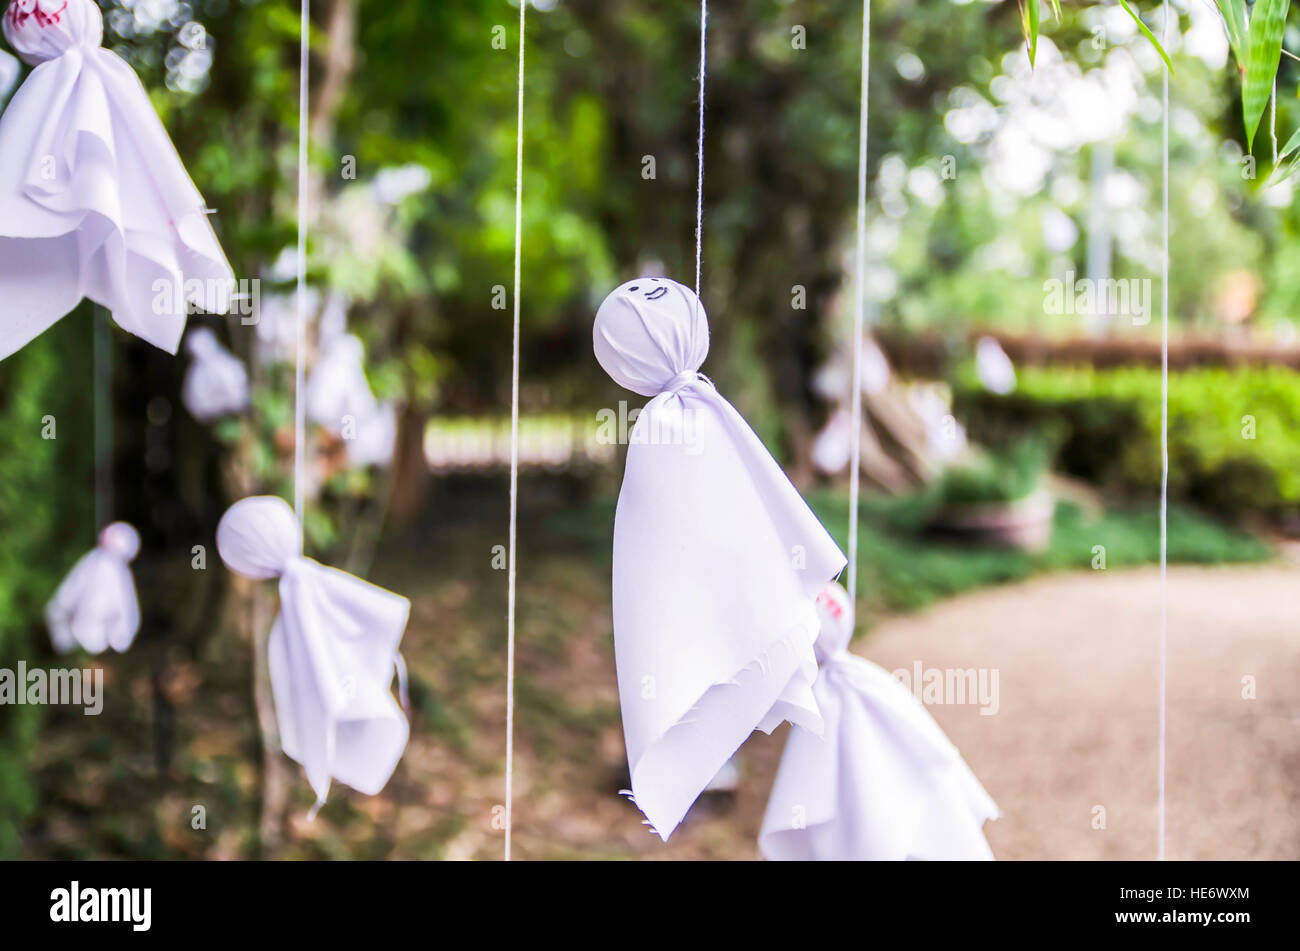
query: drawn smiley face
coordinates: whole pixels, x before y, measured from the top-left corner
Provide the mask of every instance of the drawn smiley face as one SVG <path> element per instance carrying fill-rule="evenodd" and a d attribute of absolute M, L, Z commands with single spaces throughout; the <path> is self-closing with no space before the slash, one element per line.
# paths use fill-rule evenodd
<path fill-rule="evenodd" d="M 638 293 L 647 301 L 656 301 L 666 296 L 669 290 L 669 286 L 662 278 L 645 278 L 627 287 L 627 293 Z"/>

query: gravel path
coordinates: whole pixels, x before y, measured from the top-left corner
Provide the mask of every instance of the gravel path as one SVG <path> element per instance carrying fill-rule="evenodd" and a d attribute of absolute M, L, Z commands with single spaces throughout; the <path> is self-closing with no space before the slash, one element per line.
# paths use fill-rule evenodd
<path fill-rule="evenodd" d="M 1160 573 L 1145 570 L 1052 576 L 956 598 L 920 615 L 888 621 L 854 648 L 892 671 L 921 661 L 926 668 L 989 668 L 998 670 L 998 711 L 982 717 L 976 705 L 930 707 L 1005 813 L 987 831 L 999 859 L 1148 859 L 1156 855 L 1159 605 Z M 1300 571 L 1286 565 L 1243 568 L 1176 567 L 1169 571 L 1167 856 L 1172 859 L 1300 859 Z M 1243 678 L 1253 678 L 1255 699 L 1243 699 Z"/>

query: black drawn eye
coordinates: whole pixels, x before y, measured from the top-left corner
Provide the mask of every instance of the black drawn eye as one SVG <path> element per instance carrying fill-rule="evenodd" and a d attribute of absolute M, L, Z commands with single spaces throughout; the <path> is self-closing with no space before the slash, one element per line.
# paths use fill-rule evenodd
<path fill-rule="evenodd" d="M 634 292 L 638 290 L 640 288 L 637 286 L 633 286 L 629 288 L 629 292 Z"/>

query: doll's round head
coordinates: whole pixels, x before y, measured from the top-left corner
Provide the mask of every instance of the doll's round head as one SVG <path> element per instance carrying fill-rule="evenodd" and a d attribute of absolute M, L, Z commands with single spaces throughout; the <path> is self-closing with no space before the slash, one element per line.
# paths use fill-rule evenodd
<path fill-rule="evenodd" d="M 72 48 L 95 48 L 101 45 L 103 34 L 103 20 L 100 8 L 93 0 L 12 0 L 3 16 L 3 32 L 11 47 L 27 63 L 34 66 L 62 55 Z"/>
<path fill-rule="evenodd" d="M 593 345 L 597 361 L 613 379 L 624 387 L 645 396 L 654 396 L 662 392 L 680 375 L 698 371 L 708 353 L 709 333 L 706 315 L 702 304 L 691 288 L 666 278 L 645 277 L 629 281 L 614 289 L 605 299 L 598 310 L 593 327 Z"/>
<path fill-rule="evenodd" d="M 139 552 L 140 544 L 140 538 L 138 532 L 128 523 L 119 521 L 110 524 L 101 531 L 98 541 L 99 547 L 120 557 L 125 561 L 129 562 L 133 560 Z"/>
<path fill-rule="evenodd" d="M 194 357 L 206 356 L 218 351 L 221 347 L 214 332 L 209 328 L 200 326 L 190 331 L 186 339 L 187 350 Z"/>
<path fill-rule="evenodd" d="M 828 582 L 816 598 L 817 613 L 821 622 L 821 628 L 816 644 L 819 655 L 823 659 L 848 648 L 852 638 L 854 627 L 854 605 L 852 599 L 845 588 L 837 582 Z"/>

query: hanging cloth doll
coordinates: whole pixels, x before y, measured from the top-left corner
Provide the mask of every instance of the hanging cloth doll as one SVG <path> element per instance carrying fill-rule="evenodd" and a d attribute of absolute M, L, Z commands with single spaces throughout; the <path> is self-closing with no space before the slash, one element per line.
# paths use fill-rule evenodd
<path fill-rule="evenodd" d="M 242 499 L 230 507 L 217 525 L 217 544 L 222 561 L 233 571 L 249 579 L 279 579 L 280 610 L 269 636 L 269 668 L 277 720 L 284 752 L 302 765 L 321 806 L 334 779 L 372 796 L 380 792 L 396 767 L 408 740 L 409 724 L 390 689 L 395 671 L 404 672 L 397 650 L 409 616 L 409 600 L 356 577 L 300 555 L 298 521 L 289 505 L 277 497 L 261 496 Z"/>
<path fill-rule="evenodd" d="M 65 653 L 79 646 L 91 654 L 98 654 L 110 647 L 119 653 L 127 650 L 137 634 L 140 624 L 140 612 L 130 564 L 139 552 L 140 538 L 135 529 L 125 522 L 115 522 L 103 528 L 96 547 L 80 559 L 56 591 L 44 612 L 55 650 Z"/>
<path fill-rule="evenodd" d="M 376 465 L 385 467 L 391 463 L 396 439 L 397 421 L 396 407 L 389 403 L 380 404 L 372 392 L 364 370 L 364 344 L 356 335 L 335 332 L 324 342 L 321 354 L 306 383 L 306 416 L 345 442 L 349 461 L 355 466 Z"/>
<path fill-rule="evenodd" d="M 653 399 L 641 410 L 632 432 L 615 520 L 613 548 L 613 622 L 621 707 L 631 780 L 631 798 L 665 841 L 705 787 L 755 728 L 768 732 L 787 719 L 819 734 L 822 722 L 810 688 L 817 673 L 813 648 L 818 622 L 813 601 L 825 583 L 843 570 L 845 558 L 750 427 L 699 371 L 708 351 L 709 331 L 703 305 L 689 288 L 667 279 L 643 278 L 621 285 L 606 298 L 594 319 L 594 350 L 601 367 L 621 386 Z"/>
<path fill-rule="evenodd" d="M 194 418 L 205 423 L 229 415 L 240 413 L 249 406 L 249 388 L 248 375 L 244 363 L 223 347 L 211 329 L 199 326 L 189 333 L 185 344 L 193 359 L 186 372 L 182 388 L 182 399 L 187 409 Z"/>
<path fill-rule="evenodd" d="M 208 220 L 204 200 L 188 176 L 140 81 L 122 58 L 102 48 L 103 16 L 94 0 L 13 0 L 3 16 L 3 34 L 20 57 L 34 68 L 0 117 L 0 301 L 0 360 L 14 353 L 75 307 L 84 296 L 109 309 L 115 321 L 126 330 L 173 354 L 179 346 L 189 303 L 215 314 L 228 311 L 234 276 Z"/>
<path fill-rule="evenodd" d="M 907 688 L 882 668 L 847 651 L 853 629 L 853 604 L 844 588 L 832 582 L 817 601 L 822 623 L 816 649 L 822 666 L 813 689 L 826 726 L 820 737 L 796 726 L 791 729 L 760 833 L 760 849 L 765 858 L 783 860 L 820 860 L 989 859 L 993 857 L 981 830 L 985 820 L 998 818 L 998 808 L 921 703 Z"/>

